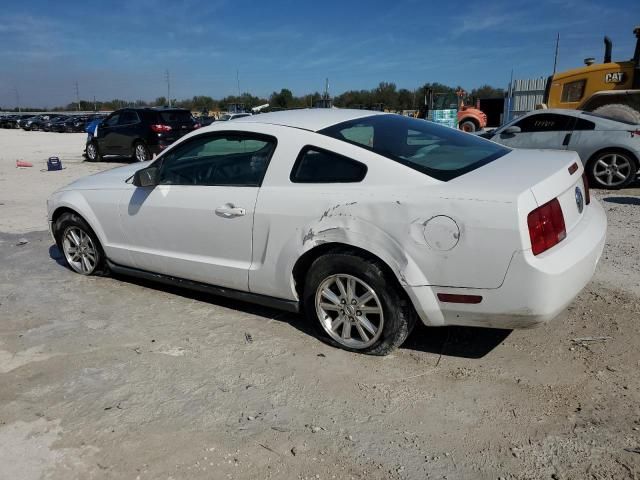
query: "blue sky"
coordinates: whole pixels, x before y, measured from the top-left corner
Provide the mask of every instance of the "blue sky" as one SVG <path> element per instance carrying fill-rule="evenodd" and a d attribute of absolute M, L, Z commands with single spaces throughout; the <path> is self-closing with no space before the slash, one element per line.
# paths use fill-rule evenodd
<path fill-rule="evenodd" d="M 55 106 L 76 100 L 74 82 L 78 81 L 81 98 L 150 100 L 166 93 L 164 71 L 170 69 L 172 81 L 172 97 L 183 98 L 199 94 L 219 98 L 237 92 L 236 72 L 238 68 L 241 90 L 263 96 L 287 86 L 297 95 L 322 90 L 325 77 L 329 77 L 331 93 L 336 94 L 348 89 L 372 88 L 381 81 L 395 82 L 398 86 L 412 89 L 427 82 L 439 82 L 471 88 L 484 84 L 506 87 L 512 68 L 517 79 L 549 75 L 552 68 L 556 31 L 561 33 L 559 70 L 581 65 L 584 57 L 603 57 L 602 35 L 608 34 L 614 42 L 614 60 L 631 58 L 635 41 L 631 31 L 640 21 L 640 2 L 636 0 L 605 1 L 585 0 L 490 0 L 482 2 L 410 0 L 402 1 L 299 1 L 275 0 L 256 2 L 241 0 L 129 0 L 73 1 L 3 0 L 0 15 L 0 106 L 15 107 L 17 88 L 22 105 Z"/>

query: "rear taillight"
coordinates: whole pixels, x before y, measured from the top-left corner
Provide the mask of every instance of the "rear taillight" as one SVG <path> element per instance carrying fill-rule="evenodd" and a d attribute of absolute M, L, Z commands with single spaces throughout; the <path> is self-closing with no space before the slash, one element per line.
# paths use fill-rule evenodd
<path fill-rule="evenodd" d="M 160 124 L 154 124 L 149 127 L 156 133 L 161 133 L 168 132 L 172 130 L 172 127 L 168 125 Z"/>
<path fill-rule="evenodd" d="M 561 207 L 557 198 L 529 213 L 527 220 L 532 247 L 533 254 L 537 255 L 547 250 L 566 238 L 566 232 L 564 219 Z"/>
<path fill-rule="evenodd" d="M 590 204 L 590 190 L 588 180 L 586 173 L 583 173 L 582 177 L 585 194 L 585 204 L 588 205 Z"/>
<path fill-rule="evenodd" d="M 195 123 L 193 127 L 195 129 L 197 129 L 201 127 L 201 124 L 197 123 Z"/>

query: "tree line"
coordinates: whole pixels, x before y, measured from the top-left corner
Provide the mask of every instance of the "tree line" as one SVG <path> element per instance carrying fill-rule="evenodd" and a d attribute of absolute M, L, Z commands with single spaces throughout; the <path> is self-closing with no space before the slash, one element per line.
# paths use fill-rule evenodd
<path fill-rule="evenodd" d="M 324 98 L 322 93 L 316 92 L 296 97 L 287 87 L 278 92 L 274 92 L 267 98 L 255 96 L 247 92 L 240 95 L 233 95 L 218 99 L 208 96 L 196 96 L 186 99 L 171 99 L 171 103 L 164 95 L 152 101 L 139 100 L 133 101 L 118 99 L 106 101 L 96 101 L 80 100 L 79 104 L 75 102 L 52 108 L 22 108 L 22 111 L 71 111 L 75 110 L 88 111 L 109 111 L 127 107 L 136 107 L 171 106 L 188 109 L 195 112 L 223 111 L 233 104 L 242 104 L 246 109 L 269 103 L 271 108 L 282 109 L 311 107 Z M 383 82 L 371 90 L 350 90 L 333 97 L 333 106 L 345 108 L 382 108 L 390 110 L 410 110 L 417 109 L 424 104 L 425 95 L 430 88 L 435 93 L 453 94 L 463 89 L 459 86 L 453 87 L 438 83 L 427 83 L 414 90 L 403 88 L 398 89 L 395 83 Z M 467 101 L 483 98 L 502 98 L 505 90 L 487 85 L 466 92 Z"/>

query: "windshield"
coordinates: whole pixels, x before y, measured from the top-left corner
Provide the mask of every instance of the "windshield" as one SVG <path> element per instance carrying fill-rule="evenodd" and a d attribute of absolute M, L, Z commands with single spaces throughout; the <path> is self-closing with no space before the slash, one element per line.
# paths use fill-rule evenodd
<path fill-rule="evenodd" d="M 487 140 L 427 121 L 393 114 L 387 115 L 375 115 L 345 122 L 326 128 L 319 133 L 360 146 L 439 180 L 448 181 L 485 165 L 509 152 L 510 150 Z"/>

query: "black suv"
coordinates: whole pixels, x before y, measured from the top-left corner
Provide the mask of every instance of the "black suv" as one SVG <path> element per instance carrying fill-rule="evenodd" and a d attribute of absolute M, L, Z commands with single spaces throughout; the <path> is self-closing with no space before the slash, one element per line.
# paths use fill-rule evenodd
<path fill-rule="evenodd" d="M 98 125 L 96 134 L 89 139 L 86 146 L 86 154 L 89 161 L 100 161 L 101 157 L 111 155 L 134 157 L 138 161 L 150 160 L 153 154 L 157 154 L 184 135 L 194 130 L 198 127 L 189 110 L 173 108 L 125 108 L 114 112 L 107 117 Z"/>

